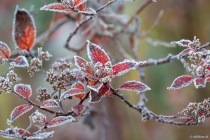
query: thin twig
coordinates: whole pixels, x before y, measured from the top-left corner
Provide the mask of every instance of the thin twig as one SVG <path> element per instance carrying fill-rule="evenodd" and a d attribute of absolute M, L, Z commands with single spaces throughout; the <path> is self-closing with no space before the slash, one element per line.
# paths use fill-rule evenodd
<path fill-rule="evenodd" d="M 13 93 L 22 99 L 29 103 L 29 104 L 34 106 L 44 111 L 48 112 L 52 114 L 55 114 L 57 112 L 44 108 L 42 108 L 38 105 L 34 103 L 28 99 L 21 96 L 14 91 L 12 89 L 12 93 Z"/>

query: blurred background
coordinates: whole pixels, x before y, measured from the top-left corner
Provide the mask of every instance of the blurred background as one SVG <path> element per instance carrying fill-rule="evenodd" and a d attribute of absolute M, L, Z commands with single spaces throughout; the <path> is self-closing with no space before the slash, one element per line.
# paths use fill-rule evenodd
<path fill-rule="evenodd" d="M 207 119 L 205 123 L 199 126 L 181 127 L 165 124 L 161 124 L 152 120 L 146 122 L 142 122 L 141 115 L 137 112 L 129 108 L 117 98 L 103 98 L 101 102 L 96 104 L 91 105 L 97 113 L 92 113 L 92 119 L 83 116 L 78 123 L 69 123 L 63 126 L 58 127 L 54 129 L 56 133 L 51 140 L 137 140 L 177 140 L 190 139 L 190 136 L 197 135 L 206 135 L 210 138 L 210 119 Z M 210 0 L 157 0 L 157 3 L 153 3 L 146 8 L 139 16 L 141 20 L 140 30 L 140 34 L 149 30 L 157 18 L 159 12 L 163 9 L 164 13 L 155 29 L 149 34 L 148 38 L 154 40 L 168 42 L 184 39 L 188 39 L 192 40 L 195 36 L 200 39 L 202 45 L 210 40 Z M 191 102 L 200 102 L 209 97 L 210 84 L 204 89 L 197 89 L 192 85 L 180 90 L 170 91 L 166 89 L 176 77 L 187 73 L 180 62 L 174 61 L 173 63 L 144 68 L 146 75 L 146 79 L 145 83 L 150 86 L 152 90 L 146 93 L 148 100 L 146 104 L 152 111 L 158 114 L 169 115 L 175 114 L 187 106 Z M 37 30 L 37 36 L 49 28 L 52 20 L 56 15 L 52 12 L 44 12 L 38 10 L 44 5 L 55 1 L 51 0 L 21 0 L 15 1 L 1 0 L 0 5 L 0 40 L 6 43 L 15 52 L 15 47 L 12 38 L 12 28 L 15 8 L 18 4 L 20 8 L 24 8 L 30 11 L 34 17 Z M 68 57 L 75 55 L 64 48 L 64 43 L 70 32 L 74 29 L 75 25 L 71 23 L 67 23 L 62 27 L 50 38 L 42 44 L 43 49 L 49 51 L 53 56 L 51 63 L 59 58 Z M 151 58 L 161 58 L 166 56 L 170 53 L 175 55 L 183 49 L 179 47 L 165 47 L 161 45 L 155 46 L 147 41 L 140 39 L 138 46 L 138 54 L 142 61 Z M 0 94 L 0 130 L 7 129 L 6 119 L 8 119 L 11 111 L 16 106 L 24 102 L 15 96 L 10 94 Z M 36 74 L 31 80 L 23 69 L 14 69 L 23 80 L 23 83 L 31 84 L 34 91 L 34 100 L 36 96 L 36 88 L 41 87 L 51 87 L 43 82 L 45 75 L 41 73 Z M 115 87 L 127 80 L 140 80 L 137 71 L 132 71 L 121 77 L 114 79 L 113 83 Z M 139 0 L 129 3 L 122 3 L 125 7 L 123 13 L 131 16 L 145 0 Z M 16 120 L 14 124 L 19 127 L 26 128 L 29 122 L 27 117 L 31 112 Z M 134 104 L 138 102 L 138 97 L 135 93 L 129 92 L 125 92 L 125 97 Z M 118 51 L 109 45 L 110 56 L 115 56 L 119 62 L 123 60 Z M 4 75 L 9 65 L 0 65 L 0 74 Z M 45 64 L 46 69 L 50 67 L 50 62 Z M 72 41 L 74 46 L 77 44 L 76 41 Z M 84 50 L 83 57 L 87 57 Z M 122 45 L 122 47 L 127 47 Z"/>

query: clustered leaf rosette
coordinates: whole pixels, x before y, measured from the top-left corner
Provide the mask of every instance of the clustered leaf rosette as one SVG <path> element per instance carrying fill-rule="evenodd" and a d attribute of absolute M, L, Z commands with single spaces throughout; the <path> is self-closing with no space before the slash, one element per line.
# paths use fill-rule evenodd
<path fill-rule="evenodd" d="M 205 49 L 201 49 L 200 51 L 200 44 L 199 39 L 196 39 L 196 38 L 192 41 L 183 39 L 179 41 L 175 42 L 172 42 L 182 47 L 187 47 L 183 51 L 178 54 L 178 58 L 182 58 L 182 57 L 186 56 L 189 58 L 191 65 L 190 65 L 192 69 L 191 73 L 193 73 L 193 75 L 183 75 L 176 78 L 168 89 L 172 89 L 177 90 L 175 89 L 180 89 L 189 85 L 190 85 L 193 81 L 196 88 L 201 88 L 205 87 L 207 82 L 210 82 L 210 51 Z"/>
<path fill-rule="evenodd" d="M 123 75 L 131 70 L 136 68 L 140 63 L 130 60 L 125 60 L 114 65 L 113 66 L 109 57 L 105 51 L 99 46 L 95 44 L 88 41 L 87 49 L 88 57 L 90 60 L 90 62 L 87 62 L 86 60 L 79 56 L 75 56 L 74 58 L 76 66 L 80 69 L 83 73 L 84 78 L 87 83 L 87 86 L 90 90 L 90 97 L 91 95 L 90 101 L 93 102 L 98 102 L 103 96 L 107 96 L 111 93 L 113 93 L 113 91 L 111 88 L 111 82 L 112 78 Z M 130 81 L 119 87 L 118 90 L 133 90 L 139 92 L 143 92 L 151 89 L 146 85 L 142 83 L 135 81 Z M 84 91 L 84 89 L 80 91 Z"/>

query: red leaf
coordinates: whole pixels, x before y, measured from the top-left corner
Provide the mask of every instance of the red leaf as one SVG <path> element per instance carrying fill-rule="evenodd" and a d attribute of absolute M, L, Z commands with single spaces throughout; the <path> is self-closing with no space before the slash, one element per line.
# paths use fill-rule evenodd
<path fill-rule="evenodd" d="M 51 3 L 53 4 L 46 5 L 40 8 L 40 10 L 49 11 L 57 12 L 64 13 L 68 13 L 66 14 L 72 13 L 72 11 L 68 6 L 68 5 L 60 3 Z"/>
<path fill-rule="evenodd" d="M 41 106 L 41 108 L 52 108 L 59 107 L 59 105 L 57 101 L 53 99 L 49 99 L 45 101 L 44 102 Z"/>
<path fill-rule="evenodd" d="M 28 51 L 32 48 L 35 41 L 36 35 L 36 31 L 34 22 L 32 16 L 24 9 L 19 9 L 17 6 L 15 14 L 14 28 L 13 26 L 14 38 L 15 42 L 19 49 L 23 50 L 27 50 Z"/>
<path fill-rule="evenodd" d="M 148 90 L 152 90 L 145 84 L 137 81 L 128 81 L 126 82 L 119 87 L 118 90 L 124 90 L 133 91 L 140 92 L 144 92 Z"/>
<path fill-rule="evenodd" d="M 80 82 L 74 83 L 71 87 L 71 88 L 75 88 L 80 89 L 84 91 L 85 91 L 85 88 L 83 84 L 79 81 Z"/>
<path fill-rule="evenodd" d="M 85 71 L 86 75 L 85 75 L 87 78 L 92 80 L 92 78 L 94 74 L 94 70 L 90 63 L 87 63 L 86 70 Z"/>
<path fill-rule="evenodd" d="M 201 77 L 198 77 L 194 79 L 194 84 L 196 88 L 204 88 L 206 86 L 206 82 L 205 78 Z"/>
<path fill-rule="evenodd" d="M 61 94 L 60 99 L 61 100 L 65 99 L 69 97 L 76 96 L 74 95 L 84 94 L 84 91 L 80 89 L 75 88 L 71 88 L 73 89 L 70 89 Z"/>
<path fill-rule="evenodd" d="M 170 90 L 173 89 L 173 90 L 180 89 L 189 85 L 192 83 L 194 78 L 191 76 L 187 75 L 184 75 L 177 77 L 173 82 L 170 87 L 166 88 Z"/>
<path fill-rule="evenodd" d="M 55 131 L 50 131 L 52 132 L 38 132 L 37 134 L 37 132 L 32 135 L 26 138 L 29 140 L 34 139 L 36 140 L 41 139 L 39 140 L 47 139 L 53 136 L 54 132 Z"/>
<path fill-rule="evenodd" d="M 85 91 L 85 87 L 84 86 L 81 82 L 78 82 L 74 84 L 70 87 L 73 88 L 75 88 L 80 89 L 84 91 Z M 86 94 L 78 94 L 80 95 L 75 95 L 75 97 L 81 100 L 84 96 Z"/>
<path fill-rule="evenodd" d="M 22 115 L 26 113 L 32 109 L 34 107 L 32 105 L 26 104 L 22 104 L 24 105 L 17 106 L 12 112 L 10 116 L 10 121 L 12 122 L 18 118 Z"/>
<path fill-rule="evenodd" d="M 79 56 L 75 56 L 74 59 L 76 65 L 79 69 L 84 71 L 85 69 L 86 71 L 87 61 L 86 60 Z"/>
<path fill-rule="evenodd" d="M 90 96 L 90 102 L 93 103 L 99 102 L 103 96 L 104 95 L 102 95 L 99 93 L 92 90 L 91 89 Z"/>
<path fill-rule="evenodd" d="M 32 90 L 30 85 L 22 84 L 16 84 L 14 87 L 14 91 L 19 95 L 24 98 L 29 98 L 32 94 Z"/>
<path fill-rule="evenodd" d="M 104 96 L 105 95 L 110 92 L 110 87 L 108 87 L 104 85 L 102 86 L 101 86 L 98 92 L 99 92 L 99 94 Z"/>
<path fill-rule="evenodd" d="M 87 5 L 87 0 L 72 0 L 73 4 L 73 7 L 78 10 L 81 11 L 85 10 Z"/>
<path fill-rule="evenodd" d="M 90 89 L 94 90 L 94 91 L 98 92 L 103 85 L 103 83 L 98 82 L 98 83 L 91 85 L 86 86 Z"/>
<path fill-rule="evenodd" d="M 128 72 L 132 69 L 135 69 L 137 65 L 137 63 L 133 61 L 128 60 L 124 60 L 124 61 L 118 63 L 112 66 L 113 71 L 113 75 L 115 76 L 119 76 L 124 74 Z"/>
<path fill-rule="evenodd" d="M 181 58 L 186 55 L 188 55 L 191 51 L 195 51 L 194 50 L 190 48 L 186 48 L 188 49 L 185 49 L 181 52 L 179 53 L 177 57 L 180 58 Z"/>
<path fill-rule="evenodd" d="M 90 42 L 91 41 L 88 41 L 88 45 L 87 50 L 89 59 L 94 63 L 101 62 L 99 63 L 103 64 L 103 66 L 108 62 L 110 62 L 110 59 L 104 50 L 99 46 Z"/>
<path fill-rule="evenodd" d="M 81 104 L 77 105 L 73 107 L 72 106 L 72 111 L 74 111 L 79 117 L 81 115 L 84 110 L 84 105 L 83 104 L 79 105 Z"/>
<path fill-rule="evenodd" d="M 28 67 L 29 66 L 28 61 L 25 56 L 18 56 L 15 60 L 11 62 L 11 65 L 15 67 Z"/>
<path fill-rule="evenodd" d="M 50 128 L 59 126 L 67 123 L 75 121 L 75 118 L 69 115 L 70 116 L 60 116 L 53 119 L 48 123 L 47 127 Z"/>
<path fill-rule="evenodd" d="M 6 43 L 0 41 L 0 57 L 4 59 L 6 59 L 10 57 L 11 53 L 10 49 L 7 45 Z"/>

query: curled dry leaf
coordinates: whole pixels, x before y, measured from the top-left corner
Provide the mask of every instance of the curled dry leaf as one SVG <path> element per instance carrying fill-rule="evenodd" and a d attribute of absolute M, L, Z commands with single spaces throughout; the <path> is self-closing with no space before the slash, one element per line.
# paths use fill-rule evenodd
<path fill-rule="evenodd" d="M 44 102 L 41 106 L 41 108 L 52 108 L 59 107 L 59 106 L 58 102 L 54 99 L 49 99 L 45 101 Z"/>
<path fill-rule="evenodd" d="M 26 50 L 28 51 L 32 48 L 35 41 L 36 35 L 36 30 L 33 18 L 25 9 L 20 9 L 17 7 L 16 9 L 14 23 L 13 32 L 14 36 L 14 40 L 18 48 L 22 50 Z"/>
<path fill-rule="evenodd" d="M 128 81 L 126 82 L 117 88 L 119 90 L 124 90 L 133 91 L 140 92 L 144 92 L 148 90 L 151 90 L 150 87 L 149 88 L 146 84 L 136 81 Z"/>
<path fill-rule="evenodd" d="M 76 121 L 75 118 L 69 115 L 70 116 L 59 116 L 53 119 L 48 123 L 47 127 L 50 128 L 59 126 L 70 122 Z"/>
<path fill-rule="evenodd" d="M 29 98 L 32 94 L 32 90 L 30 85 L 22 84 L 16 84 L 14 87 L 14 91 L 19 95 L 24 98 Z"/>
<path fill-rule="evenodd" d="M 89 40 L 88 42 L 87 51 L 89 59 L 95 64 L 95 63 L 99 62 L 104 65 L 108 62 L 110 62 L 110 59 L 105 51 L 99 46 L 95 44 L 90 42 Z"/>
<path fill-rule="evenodd" d="M 184 75 L 177 77 L 173 82 L 170 87 L 166 88 L 170 90 L 173 89 L 173 90 L 180 89 L 189 85 L 192 83 L 194 78 L 191 76 L 187 75 Z"/>
<path fill-rule="evenodd" d="M 18 106 L 14 109 L 10 115 L 10 122 L 12 122 L 21 116 L 29 111 L 33 108 L 33 106 L 28 104 L 24 104 L 19 106 Z"/>
<path fill-rule="evenodd" d="M 10 57 L 11 53 L 10 49 L 7 45 L 7 44 L 1 41 L 0 42 L 0 57 L 4 59 L 8 59 Z"/>

